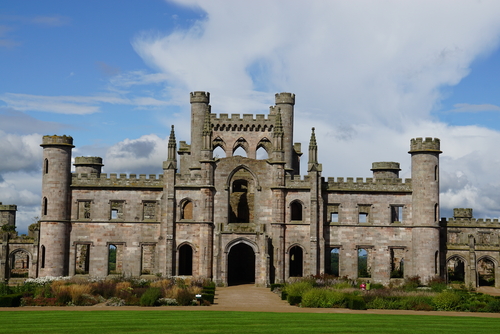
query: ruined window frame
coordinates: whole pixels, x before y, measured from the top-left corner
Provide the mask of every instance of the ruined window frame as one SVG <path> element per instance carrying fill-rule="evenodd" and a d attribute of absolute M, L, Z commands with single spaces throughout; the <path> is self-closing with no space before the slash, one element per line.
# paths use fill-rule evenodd
<path fill-rule="evenodd" d="M 123 221 L 125 217 L 125 207 L 126 201 L 124 200 L 110 200 L 109 203 L 110 208 L 109 215 L 109 220 L 114 221 Z M 113 214 L 116 210 L 116 216 L 115 219 Z M 120 212 L 119 207 L 121 207 L 121 211 L 123 212 Z"/>
<path fill-rule="evenodd" d="M 405 270 L 405 258 L 404 253 L 406 253 L 407 249 L 405 246 L 389 246 L 390 260 L 390 279 L 400 279 L 404 278 Z M 399 267 L 397 270 L 394 264 L 394 252 L 395 250 L 399 250 L 403 252 L 403 255 L 399 263 Z M 395 272 L 397 271 L 398 273 Z"/>
<path fill-rule="evenodd" d="M 370 265 L 370 259 L 372 255 L 370 254 L 373 252 L 374 246 L 372 245 L 357 245 L 356 248 L 357 278 L 372 278 L 372 269 Z M 366 253 L 366 275 L 362 276 L 360 275 L 361 273 L 362 268 L 360 268 L 362 264 L 360 262 L 360 253 L 363 249 Z"/>
<path fill-rule="evenodd" d="M 141 249 L 140 258 L 140 270 L 141 275 L 151 275 L 155 269 L 156 267 L 155 263 L 156 259 L 155 260 L 156 254 L 156 249 L 157 243 L 144 242 L 140 242 L 140 251 Z M 145 247 L 151 247 L 151 252 L 152 260 L 151 258 L 152 266 L 150 267 L 145 267 Z"/>
<path fill-rule="evenodd" d="M 331 224 L 336 224 L 340 223 L 340 204 L 328 204 L 327 209 L 328 215 L 327 222 Z M 335 216 L 336 219 L 334 219 L 334 214 Z"/>
<path fill-rule="evenodd" d="M 304 204 L 298 199 L 296 199 L 291 201 L 289 206 L 290 212 L 290 221 L 293 222 L 300 222 L 304 221 Z"/>
<path fill-rule="evenodd" d="M 146 200 L 142 201 L 142 221 L 158 221 L 158 202 L 154 200 Z M 146 212 L 149 210 L 146 210 L 146 208 L 149 204 L 153 204 L 154 206 L 154 217 L 151 219 L 149 214 L 147 217 Z"/>
<path fill-rule="evenodd" d="M 371 217 L 370 213 L 372 204 L 359 204 L 357 205 L 358 209 L 358 224 L 370 224 Z"/>
<path fill-rule="evenodd" d="M 90 262 L 91 250 L 91 246 L 93 246 L 93 242 L 76 242 L 73 244 L 75 252 L 74 261 L 74 265 L 75 275 L 89 275 L 90 273 Z M 82 271 L 78 273 L 77 265 L 78 267 L 78 254 L 79 256 L 78 248 L 79 246 L 83 246 L 85 245 L 87 247 L 85 263 Z"/>
<path fill-rule="evenodd" d="M 405 205 L 403 204 L 393 204 L 391 205 L 390 206 L 390 223 L 393 224 L 403 223 L 405 221 L 404 217 L 405 211 L 404 213 Z M 398 218 L 400 219 L 395 219 Z"/>
<path fill-rule="evenodd" d="M 77 220 L 84 220 L 88 221 L 92 219 L 92 207 L 93 201 L 88 199 L 80 199 L 76 201 L 77 203 Z M 89 203 L 88 211 L 85 210 L 85 205 Z M 88 213 L 88 217 L 86 217 L 87 212 Z M 80 206 L 83 205 L 83 207 Z"/>

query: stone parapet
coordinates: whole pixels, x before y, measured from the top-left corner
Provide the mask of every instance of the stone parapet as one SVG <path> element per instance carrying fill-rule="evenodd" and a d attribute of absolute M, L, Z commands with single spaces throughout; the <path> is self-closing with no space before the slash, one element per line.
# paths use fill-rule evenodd
<path fill-rule="evenodd" d="M 412 179 L 405 179 L 397 178 L 376 179 L 370 178 L 366 178 L 366 182 L 362 177 L 356 178 L 356 183 L 353 177 L 349 177 L 344 181 L 344 177 L 338 177 L 335 181 L 335 178 L 329 177 L 326 183 L 327 191 L 352 191 L 356 192 L 360 191 L 375 192 L 412 192 Z"/>
<path fill-rule="evenodd" d="M 204 103 L 208 104 L 210 101 L 210 93 L 208 92 L 200 91 L 190 92 L 190 103 Z"/>
<path fill-rule="evenodd" d="M 104 173 L 100 175 L 96 173 L 87 174 L 83 173 L 79 174 L 73 172 L 71 187 L 113 187 L 148 188 L 163 188 L 163 175 L 150 174 L 148 179 L 145 174 L 141 174 L 138 176 L 135 174 L 130 174 L 127 178 L 127 174 L 119 174 L 119 176 L 113 173 L 109 174 Z"/>
<path fill-rule="evenodd" d="M 500 228 L 500 223 L 499 219 L 491 219 L 487 218 L 485 219 L 481 218 L 477 219 L 473 218 L 451 218 L 447 220 L 447 224 L 448 228 L 451 227 L 481 227 L 496 228 Z"/>
<path fill-rule="evenodd" d="M 211 121 L 214 131 L 230 131 L 251 132 L 272 131 L 275 123 L 275 115 L 268 115 L 260 114 L 255 115 L 249 114 L 243 114 L 242 116 L 239 114 L 231 114 L 231 117 L 229 114 L 221 113 L 218 118 L 216 114 L 211 114 Z"/>
<path fill-rule="evenodd" d="M 454 218 L 472 218 L 473 216 L 473 209 L 471 208 L 454 208 L 453 212 L 454 214 Z"/>
<path fill-rule="evenodd" d="M 283 104 L 290 104 L 294 105 L 295 103 L 295 94 L 284 92 L 280 93 L 276 93 L 275 96 L 275 103 L 276 105 Z"/>
<path fill-rule="evenodd" d="M 81 156 L 83 157 L 75 157 L 75 162 L 74 164 L 75 166 L 80 165 L 98 165 L 103 166 L 101 157 L 85 157 Z"/>
<path fill-rule="evenodd" d="M 1 201 L 0 203 L 0 211 L 17 211 L 17 205 L 3 205 Z"/>
<path fill-rule="evenodd" d="M 286 188 L 293 188 L 291 189 L 300 188 L 310 188 L 311 184 L 311 180 L 309 176 L 310 175 L 303 175 L 303 179 L 302 177 L 298 175 L 293 176 L 287 175 L 285 177 L 285 182 Z"/>
<path fill-rule="evenodd" d="M 434 139 L 430 137 L 426 137 L 425 139 L 421 138 L 417 138 L 411 139 L 410 145 L 410 149 L 409 153 L 428 152 L 442 153 L 440 150 L 440 139 L 436 138 Z"/>
<path fill-rule="evenodd" d="M 42 140 L 42 144 L 40 146 L 44 147 L 47 146 L 67 146 L 74 147 L 73 142 L 73 138 L 70 136 L 62 135 L 64 136 L 52 135 L 45 135 Z"/>

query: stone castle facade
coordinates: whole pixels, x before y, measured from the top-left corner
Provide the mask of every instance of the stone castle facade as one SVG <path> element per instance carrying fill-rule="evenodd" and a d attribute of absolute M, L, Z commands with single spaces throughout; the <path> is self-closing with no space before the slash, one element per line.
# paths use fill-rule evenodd
<path fill-rule="evenodd" d="M 254 283 L 260 285 L 286 281 L 290 277 L 328 273 L 386 283 L 410 276 L 419 275 L 425 282 L 436 276 L 462 281 L 475 286 L 498 277 L 500 223 L 496 220 L 474 220 L 471 209 L 456 209 L 453 220 L 439 219 L 439 168 L 440 140 L 431 138 L 410 140 L 411 179 L 400 179 L 398 162 L 376 162 L 372 164 L 372 178 L 324 178 L 318 158 L 318 147 L 313 127 L 308 148 L 306 174 L 300 175 L 301 144 L 293 142 L 293 130 L 295 95 L 288 93 L 278 93 L 268 115 L 215 114 L 211 112 L 209 93 L 195 92 L 190 94 L 191 110 L 191 141 L 177 143 L 173 126 L 169 139 L 167 156 L 161 175 L 101 174 L 103 163 L 100 157 L 75 157 L 75 171 L 71 173 L 73 138 L 66 136 L 43 136 L 42 213 L 29 247 L 16 241 L 19 237 L 5 232 L 1 250 L 2 275 L 7 279 L 16 265 L 16 253 L 22 253 L 30 263 L 29 276 L 87 275 L 97 277 L 119 274 L 129 276 L 154 275 L 205 276 L 223 284 Z M 12 224 L 12 209 L 0 207 L 0 213 L 8 212 L 5 224 Z"/>

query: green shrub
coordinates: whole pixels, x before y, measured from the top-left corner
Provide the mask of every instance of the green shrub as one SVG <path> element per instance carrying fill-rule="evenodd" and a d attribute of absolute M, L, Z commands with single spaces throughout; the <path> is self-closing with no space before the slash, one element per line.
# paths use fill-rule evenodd
<path fill-rule="evenodd" d="M 214 302 L 214 296 L 215 296 L 214 294 L 202 293 L 202 299 L 203 301 L 207 301 L 211 304 L 215 303 Z"/>
<path fill-rule="evenodd" d="M 287 295 L 286 291 L 282 290 L 284 291 L 281 291 L 281 300 L 287 300 Z"/>
<path fill-rule="evenodd" d="M 278 283 L 274 283 L 276 284 L 271 284 L 270 286 L 270 290 L 273 291 L 276 289 L 281 288 L 285 285 Z"/>
<path fill-rule="evenodd" d="M 342 281 L 344 282 L 337 283 L 332 286 L 333 288 L 338 289 L 345 289 L 352 288 L 352 284 L 351 284 L 347 281 Z"/>
<path fill-rule="evenodd" d="M 291 305 L 298 305 L 300 304 L 302 300 L 302 296 L 292 295 L 288 295 L 287 298 L 288 303 Z"/>
<path fill-rule="evenodd" d="M 24 294 L 22 293 L 15 293 L 17 294 L 12 294 L 8 295 L 0 296 L 0 307 L 19 307 L 21 304 L 21 300 Z"/>
<path fill-rule="evenodd" d="M 402 286 L 403 290 L 408 291 L 416 291 L 417 288 L 421 285 L 420 278 L 419 276 L 412 276 L 406 278 Z"/>
<path fill-rule="evenodd" d="M 301 307 L 327 308 L 338 307 L 342 307 L 344 304 L 345 297 L 343 293 L 334 290 L 322 289 L 315 288 L 307 291 L 302 295 Z"/>
<path fill-rule="evenodd" d="M 187 306 L 192 305 L 193 301 L 195 298 L 195 294 L 192 293 L 186 289 L 180 289 L 177 294 L 176 299 L 179 305 L 182 306 Z"/>
<path fill-rule="evenodd" d="M 349 295 L 347 297 L 347 305 L 349 309 L 356 310 L 365 310 L 367 309 L 366 304 L 364 300 L 361 296 Z"/>
<path fill-rule="evenodd" d="M 492 300 L 487 304 L 486 309 L 487 312 L 496 312 L 494 313 L 500 312 L 500 299 L 496 298 L 497 299 Z"/>
<path fill-rule="evenodd" d="M 4 283 L 0 283 L 0 296 L 12 294 L 13 292 L 11 288 L 6 284 Z"/>
<path fill-rule="evenodd" d="M 286 291 L 287 296 L 287 300 L 290 304 L 291 305 L 296 305 L 300 304 L 303 293 L 313 288 L 313 284 L 311 282 L 307 281 L 299 281 L 287 285 L 284 287 L 284 291 Z"/>
<path fill-rule="evenodd" d="M 462 299 L 458 293 L 451 291 L 443 291 L 437 295 L 433 298 L 433 302 L 437 310 L 446 311 L 451 311 L 456 310 L 459 306 Z"/>
<path fill-rule="evenodd" d="M 143 306 L 154 306 L 158 305 L 157 301 L 161 296 L 161 289 L 159 288 L 148 288 L 142 295 L 140 299 L 140 305 Z"/>
<path fill-rule="evenodd" d="M 447 288 L 447 285 L 445 280 L 439 277 L 434 277 L 428 282 L 428 286 L 430 287 L 433 292 L 441 292 Z"/>

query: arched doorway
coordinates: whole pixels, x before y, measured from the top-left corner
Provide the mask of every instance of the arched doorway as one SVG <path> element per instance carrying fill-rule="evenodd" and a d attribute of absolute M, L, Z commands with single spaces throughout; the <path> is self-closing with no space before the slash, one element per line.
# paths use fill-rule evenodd
<path fill-rule="evenodd" d="M 457 256 L 452 256 L 447 262 L 447 273 L 448 283 L 465 283 L 465 263 L 463 259 L 461 257 Z"/>
<path fill-rule="evenodd" d="M 489 258 L 485 257 L 479 260 L 477 265 L 478 283 L 479 286 L 495 286 L 495 265 L 493 261 Z"/>
<path fill-rule="evenodd" d="M 21 278 L 28 277 L 29 273 L 30 261 L 30 257 L 29 253 L 23 250 L 19 249 L 14 251 L 10 256 L 10 278 Z"/>
<path fill-rule="evenodd" d="M 303 252 L 302 248 L 298 246 L 295 246 L 290 249 L 289 256 L 289 276 L 292 277 L 302 277 L 303 275 Z"/>
<path fill-rule="evenodd" d="M 193 254 L 193 250 L 191 246 L 187 244 L 183 244 L 179 249 L 179 262 L 178 275 L 184 275 L 188 276 L 192 275 Z"/>
<path fill-rule="evenodd" d="M 244 243 L 238 243 L 230 248 L 228 256 L 228 285 L 232 285 L 245 284 L 255 283 L 255 253 L 252 247 Z"/>

